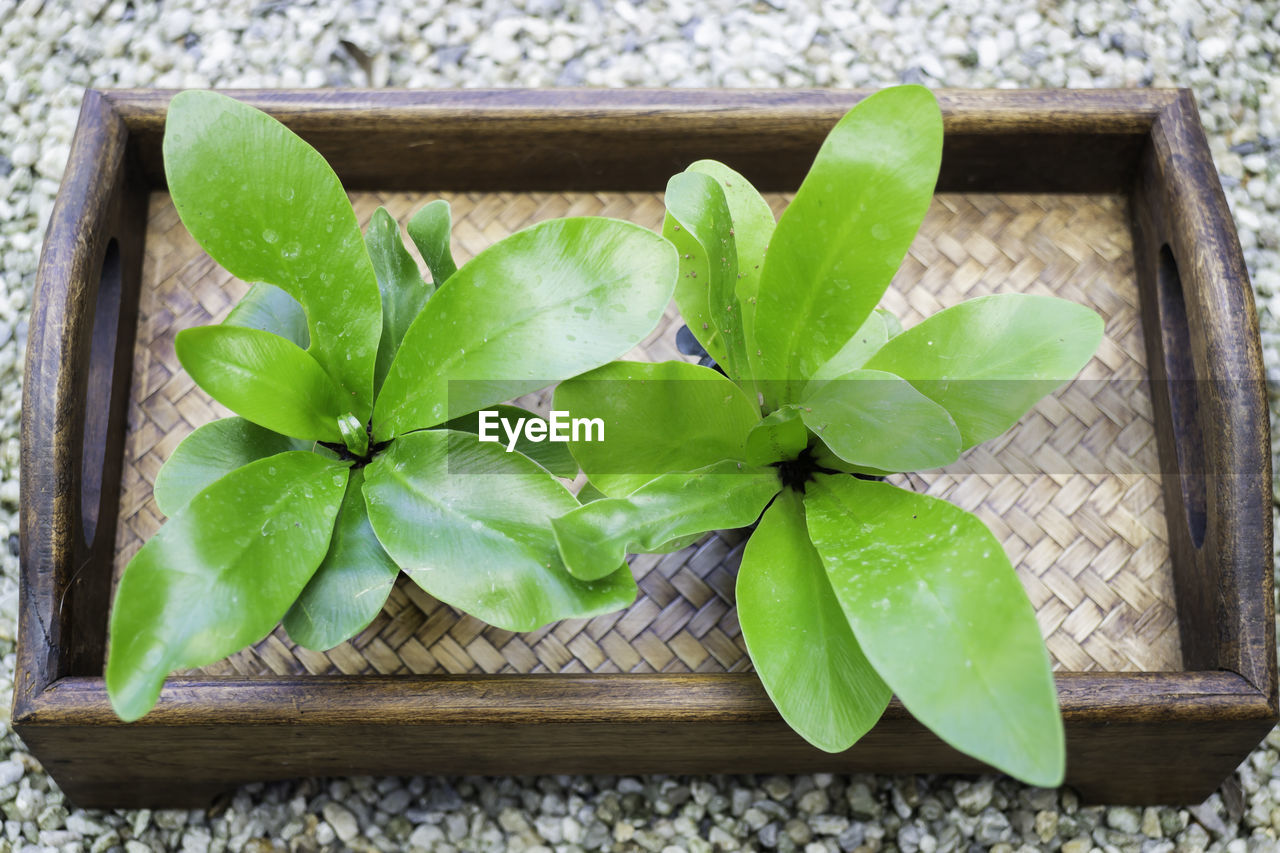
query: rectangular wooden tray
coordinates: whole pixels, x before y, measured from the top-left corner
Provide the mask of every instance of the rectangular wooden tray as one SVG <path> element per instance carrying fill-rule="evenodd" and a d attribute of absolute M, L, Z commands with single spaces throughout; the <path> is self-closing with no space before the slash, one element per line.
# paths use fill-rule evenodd
<path fill-rule="evenodd" d="M 220 319 L 246 287 L 215 265 L 185 232 L 165 194 L 159 144 L 169 92 L 88 92 L 42 258 L 28 354 L 23 426 L 22 595 L 14 726 L 75 803 L 96 806 L 199 804 L 233 783 L 314 774 L 605 772 L 975 772 L 982 766 L 946 747 L 894 703 L 881 724 L 849 753 L 833 757 L 810 748 L 782 724 L 750 670 L 733 609 L 733 579 L 743 534 L 729 530 L 677 554 L 634 559 L 642 595 L 628 612 L 517 635 L 483 626 L 402 582 L 373 626 L 327 654 L 295 648 L 281 630 L 229 660 L 170 679 L 154 713 L 127 726 L 111 714 L 101 680 L 112 579 L 162 520 L 150 496 L 156 469 L 189 430 L 222 413 L 177 366 L 171 339 L 179 329 Z M 1010 433 L 948 470 L 910 477 L 912 485 L 976 511 L 1000 536 L 1033 600 L 1055 666 L 1068 735 L 1068 781 L 1094 800 L 1189 803 L 1207 796 L 1277 720 L 1271 579 L 1270 463 L 1267 412 L 1253 302 L 1233 226 L 1188 92 L 943 92 L 946 144 L 937 198 L 885 303 L 908 323 L 962 299 L 998 290 L 1055 293 L 1091 306 L 1106 319 L 1106 340 L 1080 380 L 1045 401 Z M 695 159 L 714 156 L 745 172 L 781 211 L 831 124 L 862 95 L 819 91 L 471 91 L 459 92 L 236 92 L 289 124 L 326 155 L 350 190 L 363 223 L 381 203 L 402 220 L 432 196 L 452 200 L 459 261 L 513 230 L 554 215 L 610 215 L 657 227 L 665 179 Z M 677 358 L 671 313 L 631 358 Z"/>

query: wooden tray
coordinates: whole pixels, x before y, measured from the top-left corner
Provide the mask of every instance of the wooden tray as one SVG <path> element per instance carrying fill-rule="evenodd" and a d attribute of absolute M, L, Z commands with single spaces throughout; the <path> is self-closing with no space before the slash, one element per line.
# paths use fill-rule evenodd
<path fill-rule="evenodd" d="M 101 684 L 106 621 L 113 578 L 162 521 L 150 494 L 158 466 L 190 429 L 224 413 L 178 368 L 171 343 L 178 329 L 219 320 L 247 287 L 213 263 L 184 230 L 164 192 L 158 146 L 169 92 L 89 92 L 46 242 L 32 324 L 24 405 L 23 593 L 14 725 L 76 803 L 95 806 L 195 804 L 235 782 L 310 774 L 797 771 L 968 772 L 982 768 L 921 729 L 895 701 L 882 723 L 850 753 L 832 757 L 811 749 L 782 724 L 752 674 L 733 609 L 733 582 L 744 534 L 723 531 L 680 553 L 634 558 L 642 595 L 627 612 L 516 635 L 491 628 L 400 582 L 381 616 L 354 640 L 324 654 L 293 647 L 282 629 L 233 658 L 171 679 L 154 713 L 129 726 L 113 718 Z M 962 299 L 1000 290 L 1054 293 L 1093 306 L 1106 320 L 1106 341 L 1080 379 L 1042 403 L 1011 432 L 948 469 L 903 479 L 977 512 L 1000 536 L 1033 600 L 1055 666 L 1068 732 L 1068 777 L 1087 797 L 1134 802 L 1196 800 L 1210 792 L 1276 720 L 1267 418 L 1254 306 L 1236 240 L 1190 96 L 1184 92 L 944 93 L 947 140 L 938 196 L 885 303 L 908 324 Z M 664 179 L 697 157 L 718 157 L 748 174 L 780 212 L 830 125 L 860 96 L 833 92 L 241 92 L 288 123 L 325 153 L 350 189 L 362 223 L 383 203 L 402 221 L 429 197 L 451 199 L 459 261 L 513 230 L 552 216 L 594 214 L 659 226 Z M 677 317 L 673 311 L 631 358 L 673 359 Z"/>

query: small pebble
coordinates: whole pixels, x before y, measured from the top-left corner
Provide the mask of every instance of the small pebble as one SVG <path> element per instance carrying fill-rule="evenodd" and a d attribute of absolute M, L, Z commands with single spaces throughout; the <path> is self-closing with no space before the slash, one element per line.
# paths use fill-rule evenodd
<path fill-rule="evenodd" d="M 699 4 L 593 3 L 400 0 L 305 4 L 281 0 L 54 3 L 25 0 L 0 6 L 0 387 L 0 684 L 12 691 L 18 581 L 20 387 L 37 262 L 85 88 L 393 86 L 419 90 L 568 85 L 591 87 L 868 88 L 903 79 L 956 88 L 1187 87 L 1193 89 L 1254 285 L 1273 415 L 1280 401 L 1280 79 L 1280 4 L 1277 0 L 1167 3 L 1090 0 L 1069 3 L 891 0 L 867 3 L 706 0 Z M 792 851 L 962 851 L 984 846 L 1001 853 L 1060 847 L 1061 853 L 1089 853 L 1095 847 L 1140 853 L 1272 853 L 1280 828 L 1279 729 L 1236 772 L 1244 803 L 1229 810 L 1221 799 L 1178 807 L 1081 807 L 1074 791 L 1032 789 L 991 777 L 766 776 L 762 778 L 554 777 L 485 780 L 433 778 L 274 783 L 241 788 L 221 810 L 104 812 L 72 810 L 11 732 L 0 741 L 1 853 L 50 848 L 124 853 L 249 851 L 512 849 L 636 849 L 698 853 L 751 847 Z M 1280 451 L 1280 418 L 1272 438 Z"/>

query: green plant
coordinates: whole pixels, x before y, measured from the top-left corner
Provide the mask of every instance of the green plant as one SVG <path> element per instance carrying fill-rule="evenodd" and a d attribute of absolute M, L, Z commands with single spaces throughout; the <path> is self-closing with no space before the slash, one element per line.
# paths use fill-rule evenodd
<path fill-rule="evenodd" d="M 944 741 L 1030 784 L 1056 785 L 1064 778 L 1063 732 L 1050 665 L 1031 605 L 997 539 L 977 518 L 945 502 L 870 479 L 877 475 L 946 465 L 967 449 L 1007 430 L 1032 404 L 1083 368 L 1101 340 L 1102 322 L 1092 310 L 1062 300 L 1022 294 L 991 295 L 947 308 L 906 331 L 876 307 L 914 237 L 932 197 L 942 154 L 942 118 L 932 94 L 911 85 L 879 92 L 860 103 L 831 130 L 796 196 L 776 224 L 767 204 L 742 176 L 714 161 L 697 162 L 668 183 L 665 233 L 682 255 L 676 299 L 688 324 L 725 374 L 694 364 L 611 363 L 559 385 L 555 407 L 605 419 L 612 429 L 604 443 L 571 443 L 570 450 L 601 496 L 552 521 L 565 566 L 584 581 L 607 576 L 626 552 L 665 551 L 709 530 L 759 523 L 745 550 L 737 585 L 738 616 L 754 666 L 781 715 L 807 740 L 827 752 L 847 749 L 873 726 L 893 694 Z"/>
<path fill-rule="evenodd" d="M 578 470 L 561 445 L 549 445 L 537 459 L 476 440 L 474 411 L 608 362 L 639 342 L 654 326 L 671 297 L 678 270 L 675 252 L 662 237 L 629 223 L 599 218 L 555 219 L 513 234 L 456 269 L 449 249 L 449 205 L 435 201 L 417 214 L 407 227 L 434 280 L 425 283 L 390 214 L 379 209 L 364 235 L 337 176 L 316 151 L 272 118 L 235 100 L 207 92 L 185 92 L 171 102 L 162 149 L 169 190 L 184 224 L 216 262 L 253 287 L 222 324 L 181 331 L 175 345 L 183 367 L 214 398 L 239 415 L 198 428 L 179 445 L 156 478 L 155 501 L 169 519 L 131 560 L 118 586 L 111 618 L 107 687 L 114 709 L 130 721 L 152 708 L 168 672 L 208 664 L 263 638 L 281 620 L 296 643 L 326 649 L 357 633 L 377 615 L 401 569 L 435 597 L 512 632 L 625 607 L 636 589 L 624 562 L 588 581 L 565 572 L 548 522 L 579 504 L 555 475 Z"/>

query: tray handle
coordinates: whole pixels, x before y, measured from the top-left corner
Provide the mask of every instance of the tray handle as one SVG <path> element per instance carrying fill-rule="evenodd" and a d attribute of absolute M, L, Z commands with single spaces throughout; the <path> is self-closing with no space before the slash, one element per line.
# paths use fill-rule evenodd
<path fill-rule="evenodd" d="M 120 476 L 146 214 L 146 194 L 132 174 L 126 125 L 99 92 L 90 89 L 85 95 L 63 182 L 49 223 L 37 277 L 26 360 L 23 400 L 22 457 L 20 654 L 14 710 L 58 678 L 70 674 L 100 674 L 105 646 L 106 597 L 110 591 Z"/>
<path fill-rule="evenodd" d="M 1135 195 L 1135 242 L 1152 380 L 1153 391 L 1165 484 L 1165 493 L 1185 666 L 1190 669 L 1224 669 L 1238 673 L 1271 696 L 1276 690 L 1273 603 L 1270 433 L 1265 380 L 1255 305 L 1235 228 L 1190 91 L 1184 91 L 1156 119 Z"/>

